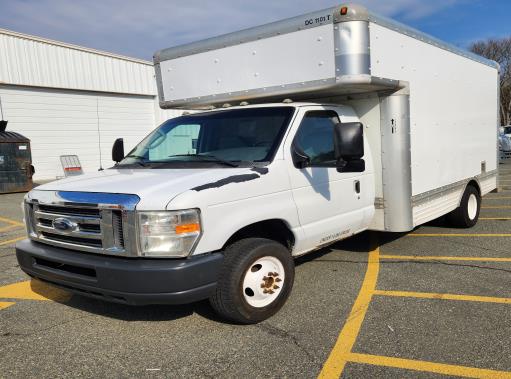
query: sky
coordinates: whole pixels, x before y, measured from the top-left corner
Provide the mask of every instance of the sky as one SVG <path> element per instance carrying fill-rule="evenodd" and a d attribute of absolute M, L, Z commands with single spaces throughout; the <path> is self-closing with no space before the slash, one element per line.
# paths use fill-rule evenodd
<path fill-rule="evenodd" d="M 341 4 L 331 0 L 218 0 L 212 1 L 184 0 L 0 0 L 0 28 L 16 31 L 151 61 L 153 53 L 158 50 L 266 23 Z M 472 42 L 482 39 L 511 36 L 511 0 L 360 0 L 356 2 L 368 6 L 371 10 L 390 17 L 460 47 L 466 48 Z"/>

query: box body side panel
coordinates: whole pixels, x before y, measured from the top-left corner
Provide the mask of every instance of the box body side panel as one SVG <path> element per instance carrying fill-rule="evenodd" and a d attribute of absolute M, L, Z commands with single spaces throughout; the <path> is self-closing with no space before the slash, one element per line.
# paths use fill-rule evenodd
<path fill-rule="evenodd" d="M 160 62 L 162 87 L 165 102 L 211 96 L 216 94 L 237 93 L 241 95 L 246 91 L 267 88 L 269 92 L 272 87 L 283 87 L 287 85 L 335 78 L 334 36 L 332 23 L 321 26 L 236 45 Z"/>
<path fill-rule="evenodd" d="M 497 123 L 498 83 L 498 74 L 497 69 L 453 53 L 371 22 L 370 29 L 372 75 L 409 82 L 410 99 L 412 187 L 412 197 L 482 174 L 482 171 L 490 172 L 496 170 L 497 158 L 496 133 Z"/>

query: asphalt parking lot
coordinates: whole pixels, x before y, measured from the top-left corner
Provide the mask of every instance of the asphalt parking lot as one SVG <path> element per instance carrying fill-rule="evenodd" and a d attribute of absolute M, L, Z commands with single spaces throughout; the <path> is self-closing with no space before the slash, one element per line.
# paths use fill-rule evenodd
<path fill-rule="evenodd" d="M 14 243 L 24 236 L 20 205 L 23 194 L 0 195 L 0 377 L 156 377 L 333 377 L 366 378 L 511 377 L 511 164 L 500 165 L 502 192 L 489 194 L 484 198 L 479 223 L 470 230 L 451 229 L 440 219 L 406 234 L 365 233 L 301 259 L 297 263 L 295 286 L 287 304 L 276 316 L 258 325 L 246 326 L 232 325 L 217 319 L 207 302 L 183 306 L 163 306 L 131 307 L 71 295 L 30 279 L 19 270 L 14 253 Z"/>

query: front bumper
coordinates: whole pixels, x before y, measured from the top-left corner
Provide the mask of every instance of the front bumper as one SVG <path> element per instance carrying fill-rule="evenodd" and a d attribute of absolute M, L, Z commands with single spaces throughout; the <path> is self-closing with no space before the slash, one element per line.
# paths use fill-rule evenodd
<path fill-rule="evenodd" d="M 208 298 L 216 287 L 217 276 L 223 261 L 223 254 L 215 253 L 182 259 L 160 259 L 126 258 L 84 253 L 43 244 L 26 239 L 16 245 L 17 259 L 22 270 L 28 275 L 78 294 L 108 301 L 133 305 L 160 304 L 184 304 Z"/>

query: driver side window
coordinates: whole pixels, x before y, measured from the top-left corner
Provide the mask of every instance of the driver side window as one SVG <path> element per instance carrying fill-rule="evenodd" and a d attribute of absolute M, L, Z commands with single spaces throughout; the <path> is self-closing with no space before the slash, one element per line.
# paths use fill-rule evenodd
<path fill-rule="evenodd" d="M 298 131 L 293 142 L 310 158 L 310 166 L 323 167 L 334 167 L 336 162 L 334 148 L 334 126 L 340 121 L 336 112 L 332 111 L 310 111 L 305 114 Z"/>

